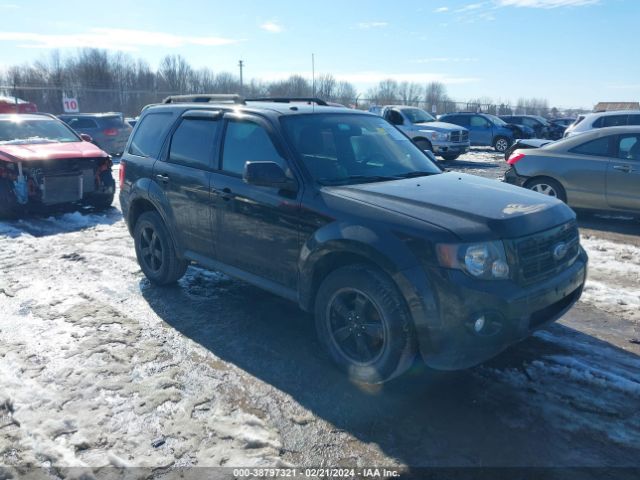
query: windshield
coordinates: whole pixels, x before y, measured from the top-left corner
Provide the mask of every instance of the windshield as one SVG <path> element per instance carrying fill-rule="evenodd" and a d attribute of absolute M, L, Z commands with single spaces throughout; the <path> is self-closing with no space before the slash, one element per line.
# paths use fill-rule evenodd
<path fill-rule="evenodd" d="M 19 144 L 40 143 L 63 142 L 77 142 L 81 140 L 67 127 L 61 122 L 46 117 L 34 119 L 35 118 L 23 119 L 18 115 L 9 119 L 0 120 L 0 144 Z"/>
<path fill-rule="evenodd" d="M 534 118 L 540 122 L 542 124 L 546 126 L 548 126 L 549 125 L 549 121 L 545 118 L 541 116 L 534 116 Z"/>
<path fill-rule="evenodd" d="M 119 116 L 106 116 L 100 118 L 100 125 L 104 128 L 124 128 L 123 118 Z"/>
<path fill-rule="evenodd" d="M 507 123 L 498 117 L 494 115 L 486 114 L 486 117 L 496 125 L 499 126 L 503 126 L 507 125 Z"/>
<path fill-rule="evenodd" d="M 288 116 L 281 120 L 286 135 L 307 170 L 320 184 L 331 185 L 358 183 L 373 181 L 391 180 L 420 174 L 427 175 L 441 173 L 440 169 L 418 148 L 404 135 L 382 118 L 368 115 L 352 114 L 313 114 Z"/>
<path fill-rule="evenodd" d="M 416 123 L 426 123 L 436 121 L 435 117 L 434 117 L 425 111 L 421 109 L 417 108 L 406 108 L 401 110 L 405 117 L 407 117 L 411 123 L 415 124 Z"/>

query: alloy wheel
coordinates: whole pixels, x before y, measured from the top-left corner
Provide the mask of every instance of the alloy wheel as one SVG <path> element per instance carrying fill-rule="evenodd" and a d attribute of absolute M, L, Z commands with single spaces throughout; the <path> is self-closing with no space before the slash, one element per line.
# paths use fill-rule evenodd
<path fill-rule="evenodd" d="M 327 319 L 332 342 L 346 358 L 355 363 L 362 364 L 370 364 L 376 361 L 383 353 L 387 337 L 384 320 L 374 302 L 364 292 L 351 288 L 347 288 L 336 292 L 328 303 L 327 308 Z"/>
<path fill-rule="evenodd" d="M 163 251 L 161 242 L 155 230 L 150 225 L 141 230 L 141 234 L 140 243 L 142 258 L 145 263 L 152 271 L 157 272 L 162 268 L 163 260 Z"/>

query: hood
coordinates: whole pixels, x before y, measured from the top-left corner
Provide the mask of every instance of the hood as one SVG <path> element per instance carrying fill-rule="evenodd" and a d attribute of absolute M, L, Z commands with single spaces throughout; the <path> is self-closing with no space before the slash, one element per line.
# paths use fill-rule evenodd
<path fill-rule="evenodd" d="M 106 157 L 109 155 L 93 144 L 85 141 L 80 141 L 76 142 L 56 143 L 12 144 L 0 145 L 0 159 L 11 162 L 52 159 L 87 158 Z"/>
<path fill-rule="evenodd" d="M 444 173 L 425 177 L 339 187 L 330 187 L 330 194 L 368 204 L 430 223 L 450 231 L 464 241 L 516 238 L 548 229 L 575 218 L 574 212 L 561 201 L 518 187 L 493 180 L 466 174 L 454 173 Z"/>
<path fill-rule="evenodd" d="M 437 121 L 432 122 L 428 122 L 418 123 L 412 124 L 415 126 L 421 128 L 419 129 L 431 130 L 439 132 L 446 132 L 462 130 L 466 130 L 465 128 L 454 124 L 443 122 Z"/>

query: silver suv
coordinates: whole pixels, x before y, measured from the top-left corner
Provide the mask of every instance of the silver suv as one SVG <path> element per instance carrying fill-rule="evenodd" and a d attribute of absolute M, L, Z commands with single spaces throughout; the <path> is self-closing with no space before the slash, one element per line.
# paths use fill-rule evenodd
<path fill-rule="evenodd" d="M 457 125 L 437 121 L 437 119 L 427 112 L 419 108 L 399 105 L 390 105 L 382 108 L 378 113 L 412 138 L 419 148 L 430 151 L 446 160 L 454 160 L 464 153 L 468 151 L 470 146 L 468 130 Z"/>

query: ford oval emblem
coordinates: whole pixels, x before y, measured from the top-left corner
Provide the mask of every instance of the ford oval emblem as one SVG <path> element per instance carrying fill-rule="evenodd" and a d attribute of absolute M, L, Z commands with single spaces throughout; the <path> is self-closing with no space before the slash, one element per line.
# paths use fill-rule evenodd
<path fill-rule="evenodd" d="M 564 258 L 565 257 L 567 253 L 569 248 L 567 244 L 563 242 L 560 242 L 553 247 L 553 256 L 556 261 L 558 261 Z"/>

